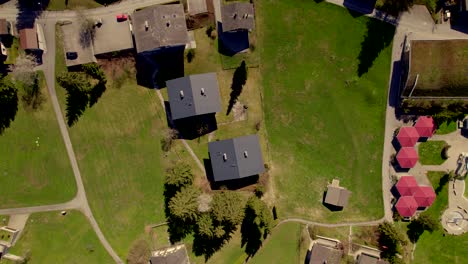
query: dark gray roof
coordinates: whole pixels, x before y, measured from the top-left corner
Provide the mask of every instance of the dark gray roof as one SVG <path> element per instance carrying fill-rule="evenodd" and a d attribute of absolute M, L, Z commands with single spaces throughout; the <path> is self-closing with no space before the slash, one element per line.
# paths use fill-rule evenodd
<path fill-rule="evenodd" d="M 358 264 L 377 264 L 379 261 L 379 257 L 374 256 L 362 253 L 361 253 L 358 258 Z"/>
<path fill-rule="evenodd" d="M 187 76 L 167 81 L 166 81 L 172 118 L 174 120 L 199 115 L 219 112 L 221 109 L 220 97 L 218 83 L 216 73 L 206 73 L 204 74 L 199 74 Z"/>
<path fill-rule="evenodd" d="M 189 260 L 186 249 L 184 245 L 177 245 L 179 246 L 170 247 L 162 249 L 152 252 L 152 256 L 150 258 L 150 264 L 189 264 Z"/>
<path fill-rule="evenodd" d="M 345 207 L 348 203 L 349 197 L 351 194 L 351 192 L 342 187 L 338 187 L 329 185 L 328 187 L 325 199 L 325 203 L 341 207 Z"/>
<path fill-rule="evenodd" d="M 254 8 L 253 4 L 241 2 L 237 2 L 233 3 L 222 5 L 222 11 L 221 9 L 222 17 L 222 28 L 223 32 L 242 29 L 246 29 L 249 30 L 255 28 L 254 12 Z"/>
<path fill-rule="evenodd" d="M 132 22 L 136 45 L 136 49 L 138 53 L 147 51 L 151 51 L 163 47 L 167 47 L 171 46 L 184 45 L 188 42 L 187 28 L 185 19 L 183 6 L 180 4 L 171 4 L 169 5 L 157 5 L 145 8 L 134 13 Z"/>
<path fill-rule="evenodd" d="M 210 142 L 208 146 L 214 177 L 214 181 L 220 181 L 236 179 L 256 175 L 264 172 L 264 166 L 258 135 L 250 135 L 241 137 L 219 141 Z"/>
<path fill-rule="evenodd" d="M 342 252 L 339 250 L 332 248 L 317 243 L 313 246 L 310 259 L 309 264 L 325 264 L 323 263 L 332 264 L 339 264 L 341 260 Z"/>

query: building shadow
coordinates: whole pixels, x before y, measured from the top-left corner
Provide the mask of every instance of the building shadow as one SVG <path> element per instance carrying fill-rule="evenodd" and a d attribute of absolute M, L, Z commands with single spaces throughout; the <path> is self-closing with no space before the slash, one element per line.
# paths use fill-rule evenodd
<path fill-rule="evenodd" d="M 376 1 L 377 0 L 344 0 L 343 5 L 349 12 L 353 17 L 357 17 L 361 16 L 365 14 L 371 14 L 373 11 Z"/>
<path fill-rule="evenodd" d="M 468 138 L 468 129 L 462 129 L 461 128 L 460 133 L 463 137 Z"/>
<path fill-rule="evenodd" d="M 327 191 L 324 191 L 322 199 L 322 202 L 323 206 L 324 206 L 329 210 L 333 212 L 340 211 L 344 210 L 343 209 L 343 207 L 332 205 L 325 202 L 325 198 L 326 198 Z"/>
<path fill-rule="evenodd" d="M 201 115 L 170 121 L 169 120 L 169 125 L 172 121 L 175 128 L 179 134 L 179 138 L 183 139 L 192 140 L 212 132 L 213 131 L 217 130 L 217 123 L 216 118 L 214 113 L 211 114 Z"/>
<path fill-rule="evenodd" d="M 390 190 L 391 194 L 397 199 L 401 198 L 399 197 L 401 196 L 396 187 L 396 185 L 393 185 Z"/>
<path fill-rule="evenodd" d="M 457 10 L 451 12 L 454 14 L 454 17 L 451 19 L 450 23 L 451 29 L 467 34 L 468 34 L 468 11 L 465 11 L 461 12 Z M 466 7 L 464 8 L 468 10 L 468 7 Z M 464 1 L 459 1 L 462 2 Z"/>
<path fill-rule="evenodd" d="M 389 106 L 390 106 L 396 109 L 399 104 L 400 100 L 400 91 L 402 76 L 401 61 L 394 61 L 393 63 L 390 87 L 388 100 Z"/>
<path fill-rule="evenodd" d="M 17 5 L 18 12 L 16 20 L 17 22 L 16 26 L 18 30 L 26 28 L 33 28 L 35 19 L 39 17 L 49 4 L 50 0 L 18 0 Z"/>
<path fill-rule="evenodd" d="M 222 24 L 223 23 L 217 22 L 218 38 L 218 51 L 222 54 L 228 56 L 233 56 L 238 53 L 248 49 L 250 44 L 249 43 L 249 38 L 247 30 L 243 30 L 224 32 L 223 33 Z"/>
<path fill-rule="evenodd" d="M 304 264 L 310 264 L 310 262 L 312 251 L 309 249 L 308 248 L 304 262 Z"/>
<path fill-rule="evenodd" d="M 408 173 L 410 169 L 411 168 L 403 168 L 401 167 L 395 157 L 395 161 L 392 161 L 391 165 L 392 165 L 395 171 L 395 172 L 400 173 Z"/>
<path fill-rule="evenodd" d="M 142 86 L 149 88 L 162 88 L 166 87 L 165 81 L 185 76 L 184 75 L 184 55 L 185 45 L 163 48 L 153 52 L 146 52 L 137 54 L 136 59 L 137 79 L 137 83 Z"/>
<path fill-rule="evenodd" d="M 392 142 L 391 140 L 392 145 L 395 149 L 397 152 L 401 149 L 401 145 L 397 138 L 395 137 L 393 137 Z"/>
<path fill-rule="evenodd" d="M 258 183 L 259 177 L 259 175 L 252 175 L 254 176 L 245 177 L 243 178 L 230 180 L 222 181 L 215 182 L 214 180 L 210 181 L 210 185 L 212 190 L 238 190 L 255 184 Z"/>

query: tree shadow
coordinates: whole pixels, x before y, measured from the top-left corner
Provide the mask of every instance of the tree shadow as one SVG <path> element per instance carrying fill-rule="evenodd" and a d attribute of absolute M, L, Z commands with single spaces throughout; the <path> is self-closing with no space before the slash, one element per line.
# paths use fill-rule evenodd
<path fill-rule="evenodd" d="M 421 235 L 422 235 L 424 231 L 424 227 L 418 222 L 420 221 L 411 221 L 409 225 L 408 223 L 407 229 L 408 227 L 407 234 L 408 237 L 412 243 L 416 243 Z"/>
<path fill-rule="evenodd" d="M 101 97 L 106 90 L 106 83 L 101 81 L 100 80 L 89 92 L 89 107 L 91 107 L 95 105 Z"/>
<path fill-rule="evenodd" d="M 413 0 L 385 0 L 382 5 L 379 9 L 384 12 L 397 17 L 400 12 L 408 11 L 411 6 L 413 5 Z"/>
<path fill-rule="evenodd" d="M 78 120 L 82 115 L 86 109 L 88 105 L 89 101 L 88 93 L 85 91 L 76 88 L 74 89 L 67 89 L 66 106 L 66 111 L 67 123 L 69 127 L 73 126 Z"/>
<path fill-rule="evenodd" d="M 18 109 L 18 99 L 17 90 L 12 87 L 0 89 L 0 135 L 5 131 L 5 129 L 9 128 L 11 124 L 14 120 Z"/>
<path fill-rule="evenodd" d="M 251 208 L 247 207 L 245 211 L 245 216 L 241 225 L 241 247 L 245 247 L 245 252 L 249 257 L 253 257 L 260 248 L 262 244 L 262 233 L 257 224 L 255 223 L 257 216 Z"/>
<path fill-rule="evenodd" d="M 449 174 L 445 174 L 444 176 L 439 179 L 439 182 L 437 188 L 434 190 L 437 195 L 441 192 L 443 188 L 449 181 Z"/>
<path fill-rule="evenodd" d="M 16 20 L 17 22 L 16 26 L 18 30 L 26 28 L 33 28 L 34 26 L 35 19 L 38 18 L 47 7 L 50 1 L 51 0 L 18 0 L 17 5 L 18 12 Z"/>
<path fill-rule="evenodd" d="M 361 45 L 361 49 L 360 53 L 358 57 L 359 62 L 358 69 L 358 76 L 362 76 L 363 74 L 367 73 L 370 68 L 375 60 L 379 55 L 381 51 L 389 45 L 392 41 L 394 35 L 395 29 L 393 25 L 380 21 L 376 19 L 369 19 L 367 23 L 367 32 L 365 37 Z"/>
<path fill-rule="evenodd" d="M 236 68 L 235 73 L 234 71 L 231 87 L 232 92 L 231 90 L 230 98 L 227 110 L 226 115 L 229 115 L 233 107 L 241 93 L 244 85 L 246 84 L 247 76 L 247 69 L 245 61 L 243 60 L 238 68 Z"/>
<path fill-rule="evenodd" d="M 197 256 L 204 256 L 206 262 L 207 261 L 208 261 L 211 256 L 215 253 L 222 248 L 225 243 L 225 242 L 229 240 L 231 236 L 230 232 L 226 231 L 226 233 L 223 237 L 219 238 L 213 237 L 214 238 L 209 238 L 199 235 L 200 234 L 195 234 L 193 244 L 193 253 Z"/>
<path fill-rule="evenodd" d="M 39 109 L 42 104 L 45 100 L 45 98 L 42 93 L 39 81 L 39 79 L 36 75 L 34 82 L 31 86 L 27 88 L 23 88 L 25 91 L 21 97 L 25 109 L 34 110 L 35 110 Z"/>

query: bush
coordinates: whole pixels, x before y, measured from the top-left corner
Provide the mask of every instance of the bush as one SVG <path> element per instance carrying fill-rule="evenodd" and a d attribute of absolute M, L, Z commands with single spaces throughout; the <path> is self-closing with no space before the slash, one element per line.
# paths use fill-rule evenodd
<path fill-rule="evenodd" d="M 164 152 L 168 152 L 171 148 L 173 144 L 174 140 L 178 138 L 178 134 L 177 130 L 171 129 L 166 129 L 163 134 L 163 136 L 161 139 L 161 147 Z"/>
<path fill-rule="evenodd" d="M 445 144 L 441 152 L 441 157 L 445 160 L 449 158 L 448 153 L 448 151 L 451 146 L 449 144 Z"/>
<path fill-rule="evenodd" d="M 186 56 L 187 56 L 187 59 L 188 63 L 191 63 L 195 56 L 195 49 L 189 49 Z"/>
<path fill-rule="evenodd" d="M 257 185 L 254 192 L 256 197 L 260 198 L 264 195 L 265 191 L 265 186 L 261 185 Z"/>

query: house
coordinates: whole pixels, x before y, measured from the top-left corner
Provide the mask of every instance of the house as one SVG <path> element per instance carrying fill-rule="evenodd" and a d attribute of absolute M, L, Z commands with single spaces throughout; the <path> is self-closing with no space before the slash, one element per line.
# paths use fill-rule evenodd
<path fill-rule="evenodd" d="M 80 38 L 80 31 L 81 25 L 75 22 L 62 25 L 61 28 L 64 41 L 64 53 L 66 66 L 70 67 L 90 63 L 97 62 L 95 57 L 92 43 L 88 43 L 87 45 L 84 45 Z"/>
<path fill-rule="evenodd" d="M 193 16 L 197 15 L 204 14 L 208 13 L 208 5 L 207 0 L 187 0 L 187 10 L 189 15 Z"/>
<path fill-rule="evenodd" d="M 385 261 L 379 258 L 381 257 L 373 255 L 362 253 L 357 257 L 357 264 L 387 264 L 389 263 Z"/>
<path fill-rule="evenodd" d="M 244 2 L 237 2 L 223 5 L 221 10 L 222 16 L 222 31 L 224 32 L 235 31 L 250 30 L 254 29 L 255 25 L 254 12 L 254 8 L 253 4 Z"/>
<path fill-rule="evenodd" d="M 258 137 L 257 135 L 250 135 L 219 141 L 213 141 L 208 144 L 209 154 L 213 172 L 214 182 L 239 179 L 263 173 L 265 169 Z"/>
<path fill-rule="evenodd" d="M 341 259 L 343 252 L 340 250 L 330 247 L 324 245 L 319 243 L 315 243 L 312 248 L 310 257 L 309 264 L 325 264 L 323 263 L 332 264 L 337 264 L 341 263 Z"/>
<path fill-rule="evenodd" d="M 26 28 L 19 30 L 20 40 L 20 47 L 24 50 L 37 50 L 39 49 L 39 45 L 37 35 L 37 28 L 35 24 L 33 28 Z"/>
<path fill-rule="evenodd" d="M 339 180 L 333 179 L 331 184 L 329 185 L 328 185 L 324 203 L 325 202 L 327 204 L 338 207 L 345 207 L 348 203 L 349 197 L 351 194 L 351 192 L 343 187 L 339 187 Z"/>
<path fill-rule="evenodd" d="M 95 22 L 95 35 L 93 41 L 93 45 L 94 55 L 98 55 L 120 51 L 133 49 L 134 47 L 130 23 L 128 19 L 124 20 L 118 20 L 115 14 L 110 14 L 104 15 L 97 17 L 92 18 Z"/>
<path fill-rule="evenodd" d="M 468 98 L 468 56 L 461 55 L 462 51 L 468 49 L 468 40 L 457 39 L 447 40 L 410 40 L 407 41 L 402 54 L 401 91 L 401 98 L 426 99 L 433 99 Z"/>
<path fill-rule="evenodd" d="M 152 264 L 190 264 L 185 245 L 181 244 L 183 245 L 178 245 L 157 250 L 152 252 L 151 255 L 149 263 Z"/>
<path fill-rule="evenodd" d="M 171 4 L 169 5 L 157 5 L 145 8 L 139 11 L 135 11 L 132 19 L 134 35 L 137 53 L 150 52 L 158 50 L 162 48 L 177 46 L 185 46 L 188 41 L 188 35 L 183 6 L 180 4 Z"/>
<path fill-rule="evenodd" d="M 0 36 L 9 35 L 11 35 L 11 26 L 9 22 L 5 19 L 0 19 Z"/>
<path fill-rule="evenodd" d="M 206 73 L 204 74 L 197 74 L 166 81 L 172 119 L 175 120 L 200 115 L 215 113 L 220 111 L 221 109 L 220 95 L 216 73 Z"/>

